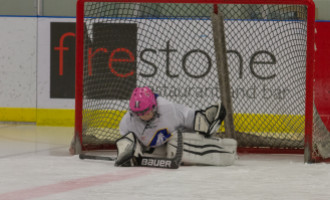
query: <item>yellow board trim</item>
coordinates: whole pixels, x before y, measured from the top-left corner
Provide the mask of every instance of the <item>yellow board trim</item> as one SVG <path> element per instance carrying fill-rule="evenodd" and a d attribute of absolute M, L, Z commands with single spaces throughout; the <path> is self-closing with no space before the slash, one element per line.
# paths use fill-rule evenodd
<path fill-rule="evenodd" d="M 36 123 L 37 125 L 50 126 L 74 126 L 75 118 L 75 110 L 73 109 L 37 109 L 37 119 Z"/>
<path fill-rule="evenodd" d="M 23 122 L 36 122 L 36 109 L 34 108 L 0 108 L 0 121 L 6 121 Z"/>
<path fill-rule="evenodd" d="M 265 114 L 234 114 L 234 122 L 235 130 L 240 132 L 261 133 L 267 132 L 270 133 L 305 133 L 305 115 L 287 115 Z"/>
<path fill-rule="evenodd" d="M 98 128 L 105 128 L 118 129 L 119 125 L 120 122 L 122 118 L 127 111 L 111 110 L 94 110 L 86 109 L 83 114 L 84 118 L 89 122 L 89 126 L 91 127 Z"/>
<path fill-rule="evenodd" d="M 304 125 L 305 119 L 304 115 L 285 115 L 263 114 L 234 114 L 234 123 L 236 131 L 242 132 L 259 133 L 266 133 L 264 132 L 273 133 L 304 133 L 305 123 Z M 53 109 L 19 108 L 0 108 L 0 121 L 28 122 L 32 122 L 42 126 L 74 126 L 75 118 L 75 113 L 74 109 Z M 89 116 L 97 115 L 102 117 L 97 119 L 96 125 L 106 128 L 118 128 L 120 120 L 127 111 L 109 110 L 85 110 L 84 115 Z"/>
<path fill-rule="evenodd" d="M 74 113 L 75 113 L 74 109 L 47 109 L 25 108 L 2 108 L 4 107 L 0 108 L 0 121 L 7 122 L 21 122 L 36 123 L 37 125 L 46 126 L 74 126 Z"/>

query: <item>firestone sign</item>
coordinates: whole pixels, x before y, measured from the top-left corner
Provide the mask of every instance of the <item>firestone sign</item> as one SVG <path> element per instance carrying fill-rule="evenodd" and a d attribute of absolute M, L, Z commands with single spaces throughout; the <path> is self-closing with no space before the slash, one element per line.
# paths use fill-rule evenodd
<path fill-rule="evenodd" d="M 216 98 L 219 90 L 217 82 L 210 83 L 208 88 L 195 87 L 206 81 L 216 80 L 215 59 L 213 54 L 206 45 L 212 44 L 212 37 L 194 37 L 201 45 L 197 47 L 178 34 L 174 36 L 159 27 L 157 31 L 163 33 L 161 41 L 149 40 L 143 33 L 145 21 L 127 24 L 118 20 L 111 24 L 94 23 L 91 31 L 85 37 L 84 81 L 89 82 L 85 86 L 84 95 L 94 99 L 128 100 L 130 93 L 121 91 L 131 91 L 137 86 L 144 84 L 149 86 L 160 95 L 167 97 L 191 98 L 198 97 L 202 103 L 204 99 Z M 290 66 L 282 64 L 287 51 L 273 52 L 260 44 L 256 48 L 248 43 L 243 43 L 251 40 L 247 34 L 238 32 L 229 34 L 227 52 L 232 79 L 231 90 L 234 102 L 249 101 L 259 107 L 260 101 L 266 105 L 268 100 L 283 104 L 293 103 L 289 97 L 299 92 L 297 88 L 284 82 L 285 71 L 289 70 Z M 51 22 L 51 98 L 74 98 L 75 60 L 75 23 Z M 174 25 L 180 30 L 180 23 L 187 23 L 196 29 L 205 22 L 191 21 L 187 22 L 181 21 Z M 261 22 L 235 22 L 226 23 L 246 23 L 247 28 Z M 229 43 L 236 40 L 230 37 L 239 37 L 242 44 Z M 182 86 L 174 86 L 178 78 L 180 83 L 188 83 Z M 274 38 L 283 42 L 290 43 L 286 38 Z M 296 85 L 305 85 L 297 82 L 304 80 L 295 80 Z M 104 82 L 111 83 L 104 88 Z M 97 88 L 98 92 L 94 94 L 95 89 L 87 87 Z M 160 23 L 167 24 L 164 20 Z M 243 113 L 246 108 L 241 108 Z M 282 25 L 278 24 L 280 30 Z M 211 33 L 212 30 L 205 30 Z M 294 26 L 294 22 L 289 24 Z M 140 37 L 138 42 L 136 37 Z"/>
<path fill-rule="evenodd" d="M 92 41 L 97 44 L 101 44 L 88 49 L 87 62 L 87 72 L 89 77 L 93 76 L 97 76 L 97 72 L 102 71 L 106 72 L 109 78 L 114 78 L 120 80 L 120 78 L 132 78 L 136 80 L 136 56 L 137 40 L 136 42 L 137 29 L 136 24 L 95 24 L 93 30 L 96 39 L 102 37 L 97 37 L 98 34 L 102 34 L 101 28 L 107 27 L 107 40 L 102 35 L 103 41 Z M 75 62 L 75 23 L 71 22 L 51 22 L 51 98 L 74 98 Z M 139 56 L 141 63 L 150 67 L 149 72 L 140 72 L 138 75 L 146 78 L 155 76 L 161 67 L 166 67 L 165 75 L 169 78 L 180 78 L 179 74 L 175 73 L 170 64 L 173 55 L 180 53 L 181 49 L 172 44 L 169 39 L 164 47 L 157 49 L 147 48 L 142 50 Z M 181 61 L 182 65 L 181 68 L 185 75 L 191 78 L 197 79 L 205 77 L 209 73 L 212 66 L 212 59 L 207 51 L 199 49 L 192 49 L 184 52 Z M 261 54 L 266 54 L 268 57 L 264 64 L 276 64 L 276 57 L 271 52 L 265 51 L 259 51 L 253 53 L 249 61 L 250 72 L 255 78 L 264 80 L 274 78 L 277 74 L 265 75 L 258 74 L 254 69 L 254 64 L 257 63 L 256 57 Z M 204 66 L 199 66 L 205 70 L 198 74 L 193 74 L 187 66 L 188 58 L 197 56 L 207 60 Z M 240 52 L 230 49 L 227 53 L 239 59 L 239 78 L 243 78 L 243 58 Z M 165 57 L 164 66 L 160 66 L 154 61 L 147 58 L 146 54 L 152 54 L 159 57 Z M 102 59 L 104 65 L 97 64 L 93 61 Z M 97 78 L 92 79 L 97 81 Z"/>

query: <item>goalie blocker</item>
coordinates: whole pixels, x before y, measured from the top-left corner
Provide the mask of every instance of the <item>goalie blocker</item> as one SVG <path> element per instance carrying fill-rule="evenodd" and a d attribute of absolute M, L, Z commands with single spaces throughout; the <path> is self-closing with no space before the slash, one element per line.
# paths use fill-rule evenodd
<path fill-rule="evenodd" d="M 156 148 L 147 148 L 140 144 L 133 133 L 128 133 L 116 142 L 118 152 L 117 159 L 114 166 L 143 166 L 167 168 L 178 168 L 180 164 L 187 165 L 203 165 L 226 166 L 232 165 L 235 161 L 237 157 L 236 153 L 237 145 L 236 140 L 232 139 L 211 138 L 207 138 L 203 135 L 199 133 L 192 133 L 188 132 L 182 133 L 182 142 L 180 139 L 181 133 L 175 132 L 166 144 Z"/>
<path fill-rule="evenodd" d="M 175 156 L 170 159 L 168 158 L 164 158 L 164 156 L 160 157 L 156 156 L 158 154 L 156 153 L 152 156 L 149 155 L 155 152 L 153 148 L 146 151 L 146 148 L 141 145 L 135 137 L 134 133 L 130 132 L 121 138 L 116 142 L 118 155 L 114 166 L 139 166 L 154 167 L 165 168 L 176 169 L 180 166 L 182 155 L 182 133 L 178 131 L 177 134 L 177 139 L 176 141 L 178 145 L 175 154 Z M 161 151 L 159 147 L 158 150 Z"/>

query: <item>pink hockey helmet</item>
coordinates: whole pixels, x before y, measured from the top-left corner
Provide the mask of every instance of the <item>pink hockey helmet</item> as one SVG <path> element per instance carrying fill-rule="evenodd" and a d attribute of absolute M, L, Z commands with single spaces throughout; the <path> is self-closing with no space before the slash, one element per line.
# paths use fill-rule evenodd
<path fill-rule="evenodd" d="M 134 89 L 131 96 L 129 104 L 130 110 L 138 116 L 144 115 L 146 113 L 151 110 L 155 108 L 157 103 L 156 104 L 156 99 L 154 94 L 150 88 L 148 87 L 138 87 Z"/>

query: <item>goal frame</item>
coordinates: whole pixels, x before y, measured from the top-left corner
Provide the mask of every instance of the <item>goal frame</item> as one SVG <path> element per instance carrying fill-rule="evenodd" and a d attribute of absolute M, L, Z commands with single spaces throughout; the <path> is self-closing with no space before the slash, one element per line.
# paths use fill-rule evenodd
<path fill-rule="evenodd" d="M 304 149 L 276 149 L 254 148 L 239 148 L 238 152 L 257 153 L 284 153 L 288 154 L 292 153 L 297 154 L 297 153 L 301 154 L 305 153 L 305 160 L 311 160 L 312 139 L 313 127 L 313 103 L 314 63 L 314 47 L 315 11 L 315 3 L 311 0 L 302 0 L 298 1 L 294 0 L 203 0 L 205 1 L 197 0 L 146 0 L 135 0 L 136 3 L 191 3 L 223 4 L 266 4 L 264 5 L 272 4 L 283 5 L 287 4 L 294 5 L 305 5 L 308 7 L 307 12 L 307 33 L 306 76 L 306 88 L 305 111 L 305 132 Z M 84 28 L 84 2 L 133 2 L 129 0 L 77 0 L 76 27 L 76 78 L 75 82 L 76 86 L 75 101 L 75 137 L 82 145 L 82 118 L 83 96 L 83 50 L 84 40 L 83 36 Z"/>

